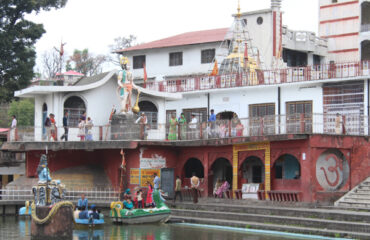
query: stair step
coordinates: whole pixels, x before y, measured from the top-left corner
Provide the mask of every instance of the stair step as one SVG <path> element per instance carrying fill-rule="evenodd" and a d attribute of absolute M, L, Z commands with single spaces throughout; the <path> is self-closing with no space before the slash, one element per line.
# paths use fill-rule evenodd
<path fill-rule="evenodd" d="M 332 229 L 342 229 L 348 231 L 352 231 L 365 232 L 370 233 L 370 224 L 368 223 L 353 222 L 332 220 L 309 218 L 296 217 L 286 216 L 264 215 L 260 214 L 238 213 L 224 212 L 204 211 L 196 210 L 184 210 L 172 209 L 172 214 L 176 216 L 178 215 L 181 216 L 195 217 L 215 219 L 232 220 L 249 221 L 253 221 L 265 223 L 267 222 L 276 224 L 293 225 L 297 225 L 307 227 L 319 228 Z"/>
<path fill-rule="evenodd" d="M 354 201 L 341 201 L 339 204 L 339 206 L 342 206 L 347 207 L 345 206 L 352 207 L 357 207 L 366 208 L 370 208 L 370 204 L 356 202 Z"/>
<path fill-rule="evenodd" d="M 237 227 L 244 228 L 258 229 L 279 231 L 284 232 L 290 232 L 313 235 L 329 236 L 332 237 L 336 234 L 336 238 L 338 234 L 342 237 L 346 237 L 360 239 L 370 239 L 370 233 L 361 233 L 349 231 L 345 231 L 336 229 L 337 230 L 331 230 L 316 228 L 298 226 L 284 225 L 268 223 L 262 223 L 247 221 L 230 220 L 216 219 L 212 219 L 196 217 L 179 216 L 175 216 L 171 215 L 171 218 L 180 219 L 188 223 L 206 224 Z"/>
<path fill-rule="evenodd" d="M 368 204 L 370 205 L 370 199 L 366 198 L 356 197 L 352 196 L 354 197 L 350 196 L 352 197 L 346 197 L 345 196 L 344 201 L 355 202 L 359 203 Z"/>

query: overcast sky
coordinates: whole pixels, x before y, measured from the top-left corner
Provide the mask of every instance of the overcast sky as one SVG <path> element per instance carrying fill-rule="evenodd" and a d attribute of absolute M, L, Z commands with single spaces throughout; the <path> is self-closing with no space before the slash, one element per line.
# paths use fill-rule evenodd
<path fill-rule="evenodd" d="M 35 16 L 28 16 L 33 21 L 43 24 L 46 32 L 36 45 L 38 60 L 43 52 L 59 46 L 62 38 L 66 43 L 65 50 L 66 56 L 72 54 L 74 49 L 80 49 L 88 48 L 93 54 L 106 54 L 110 51 L 108 45 L 113 44 L 115 38 L 121 36 L 135 35 L 140 43 L 152 41 L 182 33 L 192 31 L 228 27 L 233 23 L 232 14 L 236 13 L 237 0 L 118 0 L 68 0 L 67 5 L 63 8 L 55 11 L 43 12 Z M 283 13 L 283 24 L 294 30 L 304 30 L 317 32 L 318 24 L 318 0 L 283 0 L 282 7 Z M 240 0 L 241 12 L 270 8 L 270 0 Z"/>

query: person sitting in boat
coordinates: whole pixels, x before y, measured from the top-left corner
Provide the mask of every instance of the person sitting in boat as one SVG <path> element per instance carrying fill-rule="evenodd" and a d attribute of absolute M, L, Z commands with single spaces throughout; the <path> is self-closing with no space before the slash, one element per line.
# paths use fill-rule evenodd
<path fill-rule="evenodd" d="M 87 219 L 89 218 L 88 211 L 83 208 L 84 207 L 79 207 L 80 212 L 79 213 L 79 217 L 77 218 L 82 219 Z"/>
<path fill-rule="evenodd" d="M 88 200 L 89 199 L 85 198 L 85 194 L 83 193 L 82 192 L 81 197 L 78 201 L 77 206 L 83 208 L 84 210 L 88 210 Z"/>
<path fill-rule="evenodd" d="M 91 209 L 89 212 L 89 218 L 95 219 L 99 219 L 99 215 L 96 209 L 96 206 L 93 204 L 90 209 Z"/>
<path fill-rule="evenodd" d="M 132 198 L 130 189 L 129 188 L 127 189 L 126 190 L 124 194 L 124 199 L 129 198 L 131 201 Z"/>
<path fill-rule="evenodd" d="M 129 210 L 132 210 L 133 208 L 133 204 L 130 198 L 126 197 L 124 201 L 123 202 L 124 207 Z"/>
<path fill-rule="evenodd" d="M 142 191 L 141 189 L 137 191 L 137 207 L 139 208 L 143 208 L 143 200 L 142 195 Z"/>

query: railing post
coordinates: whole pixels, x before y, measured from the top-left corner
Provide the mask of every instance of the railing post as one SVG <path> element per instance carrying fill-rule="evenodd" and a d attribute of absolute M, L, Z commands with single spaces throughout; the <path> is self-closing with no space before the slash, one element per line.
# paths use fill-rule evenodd
<path fill-rule="evenodd" d="M 305 124 L 304 115 L 302 112 L 300 115 L 300 133 L 304 133 L 305 131 Z"/>
<path fill-rule="evenodd" d="M 260 117 L 260 135 L 263 136 L 264 134 L 264 118 L 262 117 Z"/>
<path fill-rule="evenodd" d="M 228 120 L 228 137 L 231 137 L 231 120 Z"/>
<path fill-rule="evenodd" d="M 346 127 L 345 129 L 346 121 L 346 117 L 344 114 L 342 117 L 342 132 L 344 136 L 346 133 Z"/>
<path fill-rule="evenodd" d="M 99 126 L 99 140 L 102 141 L 103 139 L 103 126 Z"/>
<path fill-rule="evenodd" d="M 200 128 L 199 139 L 203 139 L 203 123 L 200 123 Z"/>
<path fill-rule="evenodd" d="M 19 140 L 18 135 L 18 128 L 15 128 L 14 134 L 15 136 L 14 135 L 15 141 L 18 141 Z"/>

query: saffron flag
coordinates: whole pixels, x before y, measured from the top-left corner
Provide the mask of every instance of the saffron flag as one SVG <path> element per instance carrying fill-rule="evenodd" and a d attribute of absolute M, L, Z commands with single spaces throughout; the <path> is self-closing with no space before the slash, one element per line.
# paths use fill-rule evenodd
<path fill-rule="evenodd" d="M 210 76 L 214 76 L 218 75 L 218 65 L 217 60 L 215 60 L 214 67 L 210 75 Z"/>
<path fill-rule="evenodd" d="M 145 62 L 143 63 L 144 77 L 143 75 L 144 82 L 143 87 L 146 88 L 147 77 L 146 66 Z"/>

